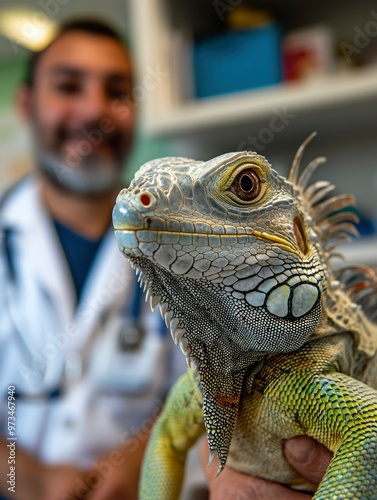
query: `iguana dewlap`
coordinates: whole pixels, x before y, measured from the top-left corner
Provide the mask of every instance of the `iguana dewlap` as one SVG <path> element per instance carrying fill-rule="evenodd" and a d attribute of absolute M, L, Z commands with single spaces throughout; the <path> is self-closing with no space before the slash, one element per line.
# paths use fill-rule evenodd
<path fill-rule="evenodd" d="M 376 279 L 367 268 L 348 268 L 336 272 L 329 267 L 334 248 L 354 233 L 357 219 L 352 208 L 353 198 L 345 195 L 331 196 L 332 185 L 322 180 L 309 185 L 310 176 L 323 159 L 313 160 L 301 173 L 299 166 L 305 142 L 296 154 L 288 180 L 275 172 L 264 157 L 252 152 L 228 153 L 206 162 L 180 158 L 165 158 L 149 162 L 140 169 L 129 187 L 119 194 L 113 216 L 115 232 L 119 247 L 140 275 L 153 309 L 158 304 L 176 342 L 186 356 L 190 369 L 174 386 L 151 437 L 142 476 L 141 498 L 172 499 L 179 495 L 187 450 L 202 433 L 207 432 L 210 457 L 218 456 L 220 473 L 225 463 L 239 470 L 298 488 L 314 490 L 284 461 L 282 440 L 301 434 L 312 436 L 336 453 L 314 499 L 376 499 L 377 493 L 377 330 L 374 322 L 377 318 Z"/>

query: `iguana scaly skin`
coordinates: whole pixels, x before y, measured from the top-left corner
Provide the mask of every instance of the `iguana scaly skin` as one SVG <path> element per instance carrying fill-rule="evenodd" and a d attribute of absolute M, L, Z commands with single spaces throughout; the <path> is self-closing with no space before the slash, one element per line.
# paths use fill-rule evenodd
<path fill-rule="evenodd" d="M 141 498 L 172 499 L 179 496 L 187 450 L 203 432 L 207 433 L 210 457 L 218 456 L 220 473 L 226 463 L 238 470 L 306 490 L 316 489 L 294 471 L 283 457 L 282 440 L 306 433 L 334 451 L 334 457 L 314 499 L 376 499 L 377 495 L 377 380 L 376 278 L 367 268 L 349 268 L 337 273 L 329 265 L 335 247 L 355 232 L 352 196 L 329 196 L 333 186 L 322 181 L 309 185 L 310 175 L 324 159 L 319 157 L 300 172 L 300 161 L 307 139 L 296 154 L 288 180 L 277 174 L 264 157 L 252 152 L 228 153 L 206 162 L 180 158 L 165 158 L 147 163 L 139 170 L 130 186 L 119 194 L 113 217 L 119 247 L 138 272 L 153 307 L 158 303 L 175 340 L 186 356 L 190 369 L 174 386 L 152 434 L 143 471 Z"/>

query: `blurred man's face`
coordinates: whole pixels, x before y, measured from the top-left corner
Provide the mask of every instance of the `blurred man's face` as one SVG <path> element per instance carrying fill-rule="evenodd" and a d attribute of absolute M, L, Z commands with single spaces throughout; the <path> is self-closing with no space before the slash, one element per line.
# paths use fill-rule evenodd
<path fill-rule="evenodd" d="M 134 123 L 134 104 L 131 97 L 132 85 L 131 63 L 128 55 L 121 45 L 110 37 L 77 31 L 68 33 L 60 37 L 42 56 L 37 65 L 30 103 L 32 124 L 38 165 L 48 178 L 68 191 L 86 195 L 99 195 L 107 193 L 119 183 L 122 168 L 131 146 Z"/>

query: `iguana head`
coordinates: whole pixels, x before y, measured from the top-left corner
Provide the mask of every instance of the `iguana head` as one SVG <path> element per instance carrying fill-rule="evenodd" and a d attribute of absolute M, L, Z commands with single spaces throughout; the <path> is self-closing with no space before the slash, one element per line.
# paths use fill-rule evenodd
<path fill-rule="evenodd" d="M 322 319 L 322 296 L 326 291 L 328 275 L 327 264 L 328 254 L 349 229 L 350 215 L 331 215 L 351 200 L 347 198 L 335 197 L 321 202 L 332 187 L 327 183 L 317 183 L 307 187 L 310 174 L 324 159 L 316 159 L 299 175 L 299 164 L 304 144 L 297 154 L 288 180 L 276 173 L 265 158 L 253 152 L 240 152 L 225 154 L 206 162 L 171 157 L 149 162 L 139 170 L 129 188 L 120 192 L 113 215 L 113 222 L 119 247 L 140 275 L 153 307 L 158 303 L 176 342 L 181 348 L 198 377 L 203 396 L 203 412 L 211 451 L 216 451 L 222 467 L 225 463 L 236 418 L 241 390 L 246 380 L 251 381 L 260 360 L 268 354 L 292 351 L 303 345 L 314 333 Z"/>

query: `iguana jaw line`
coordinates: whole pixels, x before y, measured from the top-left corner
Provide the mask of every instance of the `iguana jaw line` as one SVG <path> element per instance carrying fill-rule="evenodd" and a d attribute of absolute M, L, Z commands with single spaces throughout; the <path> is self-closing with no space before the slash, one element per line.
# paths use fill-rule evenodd
<path fill-rule="evenodd" d="M 121 227 L 115 227 L 115 233 L 125 231 L 137 233 L 139 231 L 148 231 L 157 233 L 157 235 L 162 234 L 169 234 L 174 235 L 187 234 L 193 236 L 221 236 L 221 238 L 233 238 L 239 236 L 244 236 L 245 233 L 228 234 L 208 233 L 177 231 L 160 230 L 140 228 L 136 229 L 130 226 L 123 226 Z M 284 238 L 275 234 L 271 234 L 264 231 L 260 231 L 248 228 L 250 232 L 247 232 L 246 235 L 255 237 L 259 239 L 264 240 L 270 241 L 278 245 L 282 249 L 295 254 L 301 256 L 301 253 L 296 246 L 294 246 L 291 242 Z"/>

